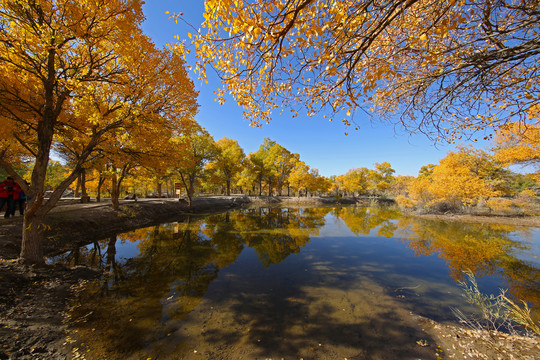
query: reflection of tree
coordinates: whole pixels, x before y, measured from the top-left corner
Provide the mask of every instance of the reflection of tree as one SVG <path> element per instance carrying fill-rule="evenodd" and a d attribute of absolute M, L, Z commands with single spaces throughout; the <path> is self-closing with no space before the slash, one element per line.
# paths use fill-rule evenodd
<path fill-rule="evenodd" d="M 446 261 L 456 279 L 460 277 L 462 270 L 472 269 L 477 277 L 493 274 L 507 280 L 511 294 L 534 304 L 536 308 L 540 307 L 540 272 L 534 266 L 516 257 L 513 252 L 523 250 L 524 245 L 510 237 L 516 228 L 502 225 L 485 225 L 403 218 L 393 208 L 342 208 L 300 209 L 259 208 L 209 216 L 204 219 L 140 229 L 133 233 L 110 238 L 71 252 L 66 257 L 67 262 L 74 265 L 78 261 L 99 266 L 105 273 L 102 281 L 90 284 L 85 292 L 81 293 L 71 314 L 74 320 L 83 322 L 77 326 L 82 340 L 92 348 L 96 358 L 125 358 L 145 351 L 146 346 L 174 331 L 175 321 L 183 319 L 199 304 L 210 284 L 217 276 L 220 269 L 233 263 L 245 246 L 253 247 L 264 267 L 280 262 L 306 245 L 325 223 L 325 216 L 332 211 L 354 234 L 368 234 L 375 229 L 378 235 L 388 237 L 399 234 L 418 255 L 437 255 Z M 136 257 L 118 262 L 116 251 L 121 254 L 120 242 L 137 241 L 139 253 Z"/>
<path fill-rule="evenodd" d="M 378 236 L 393 237 L 396 231 L 400 231 L 400 236 L 407 239 L 408 246 L 415 251 L 416 255 L 437 255 L 446 261 L 453 277 L 457 280 L 463 279 L 463 270 L 472 270 L 477 277 L 497 274 L 501 278 L 506 279 L 511 294 L 517 298 L 533 303 L 535 308 L 540 309 L 540 270 L 527 262 L 519 259 L 513 253 L 527 248 L 522 242 L 512 240 L 510 234 L 517 231 L 517 227 L 497 224 L 481 224 L 441 221 L 434 221 L 416 218 L 405 218 L 400 215 L 399 211 L 391 207 L 366 208 L 362 207 L 335 208 L 333 214 L 344 222 L 350 231 L 357 235 L 362 234 L 369 234 L 375 228 Z"/>
<path fill-rule="evenodd" d="M 377 228 L 377 235 L 389 238 L 392 237 L 397 227 L 393 221 L 399 218 L 400 212 L 394 207 L 347 207 L 343 208 L 334 208 L 333 215 L 339 218 L 343 221 L 350 231 L 356 235 L 363 234 L 368 235 L 373 229 Z"/>
<path fill-rule="evenodd" d="M 71 314 L 72 318 L 90 320 L 78 326 L 79 334 L 92 349 L 96 357 L 126 357 L 136 351 L 143 351 L 146 345 L 172 331 L 169 319 L 180 320 L 186 317 L 200 302 L 212 281 L 216 278 L 220 269 L 234 262 L 245 245 L 253 247 L 265 267 L 283 260 L 290 254 L 297 253 L 324 224 L 324 217 L 331 209 L 277 209 L 256 209 L 210 216 L 198 221 L 163 225 L 142 229 L 100 242 L 103 249 L 107 249 L 99 262 L 105 273 L 102 281 L 89 284 L 86 291 L 81 293 Z M 116 248 L 119 241 L 136 241 L 140 253 L 135 257 L 122 262 L 116 260 Z"/>
<path fill-rule="evenodd" d="M 93 241 L 92 245 L 82 246 L 79 244 L 74 244 L 71 250 L 60 255 L 56 256 L 52 258 L 55 263 L 61 263 L 68 266 L 75 266 L 80 264 L 84 264 L 91 267 L 95 268 L 102 269 L 103 265 L 101 261 L 102 259 L 102 250 L 106 245 L 106 241 Z"/>
<path fill-rule="evenodd" d="M 511 239 L 511 233 L 516 232 L 517 227 L 497 224 L 481 224 L 457 222 L 433 221 L 414 218 L 401 218 L 397 224 L 409 247 L 414 250 L 416 255 L 431 255 L 436 254 L 446 262 L 451 271 L 452 276 L 457 280 L 463 278 L 463 271 L 471 269 L 477 277 L 496 274 L 507 281 L 510 292 L 515 297 L 532 303 L 536 308 L 540 308 L 540 270 L 533 265 L 516 257 L 514 252 L 528 249 L 523 243 Z M 526 238 L 526 233 L 521 235 Z"/>
<path fill-rule="evenodd" d="M 309 241 L 310 237 L 318 235 L 319 228 L 325 224 L 324 216 L 331 211 L 327 208 L 292 209 L 272 208 L 258 208 L 256 209 L 250 209 L 242 213 L 236 213 L 235 227 L 242 235 L 243 239 L 247 245 L 255 250 L 264 267 L 281 262 L 291 254 L 299 252 L 301 247 L 305 246 Z"/>
<path fill-rule="evenodd" d="M 215 264 L 220 268 L 226 267 L 234 262 L 244 247 L 241 234 L 236 231 L 237 223 L 235 214 L 227 213 L 223 215 L 216 215 L 207 217 L 201 231 L 206 236 L 211 239 L 216 249 L 216 256 L 214 260 Z"/>
<path fill-rule="evenodd" d="M 86 343 L 95 350 L 94 354 L 105 357 L 115 354 L 119 356 L 127 356 L 133 351 L 142 350 L 146 344 L 172 330 L 166 328 L 166 319 L 182 320 L 199 303 L 212 280 L 216 278 L 219 270 L 220 257 L 235 259 L 241 251 L 241 247 L 222 248 L 197 230 L 201 227 L 200 221 L 193 230 L 194 224 L 174 224 L 158 226 L 146 229 L 148 236 L 139 242 L 139 255 L 122 263 L 115 260 L 115 242 L 109 242 L 105 263 L 112 272 L 104 275 L 103 281 L 91 284 L 80 296 L 72 314 L 72 318 L 83 319 L 88 314 L 89 325 L 78 326 L 79 333 Z M 233 254 L 224 254 L 228 251 Z"/>

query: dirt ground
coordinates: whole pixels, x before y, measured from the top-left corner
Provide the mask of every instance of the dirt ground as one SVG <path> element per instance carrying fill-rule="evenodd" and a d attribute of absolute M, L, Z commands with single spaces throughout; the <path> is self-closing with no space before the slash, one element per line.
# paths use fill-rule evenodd
<path fill-rule="evenodd" d="M 0 359 L 61 359 L 84 358 L 81 346 L 69 338 L 68 326 L 65 322 L 65 311 L 75 288 L 80 288 L 80 284 L 99 275 L 95 270 L 83 267 L 69 268 L 49 265 L 40 267 L 24 265 L 15 260 L 20 249 L 22 217 L 0 220 Z M 540 339 L 533 337 L 525 337 L 497 332 L 477 331 L 454 324 L 441 324 L 399 309 L 410 329 L 411 340 L 417 348 L 413 355 L 408 352 L 399 357 L 400 349 L 389 342 L 387 354 L 366 352 L 361 349 L 348 359 L 380 359 L 403 358 L 446 359 L 540 359 Z M 169 217 L 179 218 L 182 214 L 186 216 L 193 212 L 202 214 L 218 209 L 223 210 L 236 205 L 229 201 L 222 200 L 214 205 L 209 201 L 194 210 L 189 210 L 182 204 L 164 199 L 145 202 L 125 202 L 123 210 L 120 214 L 113 212 L 108 204 L 95 204 L 82 205 L 66 204 L 57 208 L 50 218 L 51 230 L 45 247 L 48 254 L 54 253 L 73 242 L 83 242 L 88 238 L 114 231 L 124 231 L 160 222 Z M 251 359 L 254 353 L 250 345 L 241 349 L 225 347 L 221 353 L 191 355 L 185 359 Z M 315 343 L 312 350 L 314 357 L 307 356 L 303 359 L 336 359 L 336 353 L 328 348 L 324 349 Z M 502 221 L 510 221 L 515 225 L 539 226 L 539 219 L 509 218 Z M 200 310 L 190 314 L 192 318 L 212 316 L 212 312 Z M 501 221 L 500 219 L 474 219 L 468 218 L 464 221 Z M 273 353 L 274 358 L 283 358 L 277 353 Z M 381 294 L 379 298 L 393 295 Z M 453 217 L 457 221 L 463 220 Z"/>

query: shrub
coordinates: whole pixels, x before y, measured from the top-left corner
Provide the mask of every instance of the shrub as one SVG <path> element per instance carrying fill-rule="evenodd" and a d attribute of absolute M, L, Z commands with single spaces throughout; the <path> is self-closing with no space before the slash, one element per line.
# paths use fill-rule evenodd
<path fill-rule="evenodd" d="M 491 198 L 486 201 L 486 205 L 493 211 L 504 212 L 509 212 L 514 206 L 514 204 L 512 200 L 503 198 Z"/>
<path fill-rule="evenodd" d="M 536 198 L 536 194 L 533 190 L 527 189 L 522 191 L 521 191 L 518 196 L 518 198 L 525 200 L 532 200 Z"/>
<path fill-rule="evenodd" d="M 417 202 L 403 195 L 399 195 L 396 199 L 396 201 L 399 207 L 407 209 L 412 209 L 416 206 Z"/>
<path fill-rule="evenodd" d="M 540 336 L 540 326 L 534 321 L 529 307 L 525 301 L 515 302 L 506 296 L 506 290 L 502 289 L 499 295 L 486 295 L 480 292 L 474 275 L 472 271 L 464 271 L 469 280 L 460 281 L 459 284 L 464 290 L 464 295 L 469 303 L 476 305 L 479 309 L 481 313 L 481 317 L 476 319 L 464 316 L 458 309 L 453 312 L 463 321 L 471 327 L 476 329 L 483 328 L 489 330 L 496 330 L 505 329 L 515 333 L 515 325 L 518 325 L 525 329 L 534 333 Z"/>
<path fill-rule="evenodd" d="M 450 212 L 451 213 L 460 213 L 463 207 L 461 202 L 457 201 L 445 200 L 432 200 L 427 204 L 426 208 L 431 212 L 437 213 L 441 213 L 441 214 Z"/>

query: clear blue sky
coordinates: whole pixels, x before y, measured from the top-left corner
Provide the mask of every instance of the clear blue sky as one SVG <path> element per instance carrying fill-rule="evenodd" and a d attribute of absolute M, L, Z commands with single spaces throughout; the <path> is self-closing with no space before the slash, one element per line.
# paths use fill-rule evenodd
<path fill-rule="evenodd" d="M 225 137 L 236 139 L 246 153 L 257 151 L 264 138 L 268 137 L 292 151 L 300 154 L 301 159 L 313 168 L 317 168 L 320 174 L 326 176 L 343 174 L 349 169 L 359 167 L 373 168 L 375 162 L 389 162 L 399 175 L 416 175 L 421 166 L 437 162 L 454 148 L 446 144 L 437 144 L 436 148 L 431 141 L 420 135 L 411 136 L 407 134 L 396 135 L 393 126 L 376 121 L 372 123 L 367 117 L 360 125 L 361 130 L 348 129 L 339 122 L 330 122 L 321 116 L 312 118 L 304 117 L 293 118 L 285 115 L 274 114 L 272 122 L 259 128 L 250 127 L 248 121 L 242 118 L 242 111 L 231 98 L 223 106 L 214 101 L 215 96 L 214 92 L 220 85 L 217 78 L 209 76 L 209 84 L 202 84 L 192 72 L 192 77 L 199 93 L 200 110 L 195 119 L 212 134 L 215 140 Z M 187 32 L 194 31 L 180 21 L 176 25 L 165 12 L 182 12 L 185 18 L 197 29 L 201 23 L 204 6 L 204 0 L 149 0 L 143 7 L 146 18 L 143 29 L 159 47 L 176 41 L 172 36 L 177 35 L 188 43 Z M 188 58 L 188 63 L 194 61 Z"/>

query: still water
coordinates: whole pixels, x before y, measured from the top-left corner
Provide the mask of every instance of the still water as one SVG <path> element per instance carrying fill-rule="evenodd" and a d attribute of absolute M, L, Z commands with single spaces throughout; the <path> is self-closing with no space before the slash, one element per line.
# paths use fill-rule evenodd
<path fill-rule="evenodd" d="M 93 266 L 105 271 L 101 279 L 83 285 L 68 314 L 78 351 L 88 359 L 253 359 L 434 358 L 415 341 L 425 336 L 411 316 L 411 312 L 440 321 L 455 321 L 451 307 L 467 311 L 473 310 L 465 301 L 457 281 L 464 279 L 463 271 L 469 269 L 475 273 L 481 292 L 497 294 L 504 287 L 514 297 L 528 301 L 537 310 L 540 306 L 540 236 L 538 229 L 503 225 L 434 221 L 404 217 L 394 208 L 253 208 L 142 229 L 109 237 L 58 256 L 49 261 Z"/>

